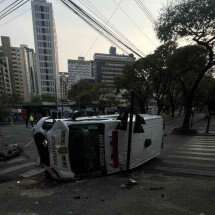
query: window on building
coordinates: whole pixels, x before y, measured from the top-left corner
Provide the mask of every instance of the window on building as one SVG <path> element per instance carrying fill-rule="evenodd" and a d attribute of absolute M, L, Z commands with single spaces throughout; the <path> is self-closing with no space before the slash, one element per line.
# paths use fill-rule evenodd
<path fill-rule="evenodd" d="M 44 6 L 40 6 L 40 11 L 44 12 L 42 11 L 44 11 Z"/>

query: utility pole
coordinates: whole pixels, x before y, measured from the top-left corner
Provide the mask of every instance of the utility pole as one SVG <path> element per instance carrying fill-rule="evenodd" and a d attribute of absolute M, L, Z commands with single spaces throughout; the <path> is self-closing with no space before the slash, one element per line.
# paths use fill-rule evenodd
<path fill-rule="evenodd" d="M 130 168 L 130 164 L 131 148 L 132 138 L 133 124 L 134 104 L 134 91 L 131 91 L 130 105 L 129 118 L 129 125 L 128 138 L 128 142 L 127 157 L 127 162 L 126 169 L 128 172 Z"/>

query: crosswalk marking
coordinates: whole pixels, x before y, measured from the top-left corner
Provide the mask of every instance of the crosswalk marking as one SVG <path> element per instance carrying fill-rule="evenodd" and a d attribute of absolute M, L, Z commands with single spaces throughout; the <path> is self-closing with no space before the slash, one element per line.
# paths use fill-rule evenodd
<path fill-rule="evenodd" d="M 191 166 L 203 168 L 210 168 L 214 169 L 214 163 L 210 163 L 210 164 L 207 163 L 205 164 L 194 161 L 189 162 L 189 163 L 185 161 L 177 161 L 166 160 L 162 161 L 162 164 L 170 166 L 179 166 L 180 164 L 180 167 L 184 167 Z"/>
<path fill-rule="evenodd" d="M 173 151 L 167 151 L 163 153 L 160 158 L 161 162 L 154 168 L 161 171 L 165 171 L 173 173 L 180 173 L 200 175 L 215 176 L 215 136 L 197 136 L 191 138 L 185 143 L 179 146 Z"/>
<path fill-rule="evenodd" d="M 215 149 L 215 146 L 204 144 L 188 144 L 190 145 L 186 146 L 187 149 L 187 147 L 190 148 L 194 148 L 197 147 L 195 148 L 201 147 L 214 149 L 213 148 Z"/>
<path fill-rule="evenodd" d="M 210 161 L 215 161 L 215 157 L 213 158 L 203 157 L 197 156 L 199 157 L 194 156 L 190 156 L 186 155 L 188 156 L 176 155 L 171 155 L 167 157 L 169 158 L 182 159 L 191 160 L 195 160 Z"/>
<path fill-rule="evenodd" d="M 196 169 L 180 168 L 171 168 L 171 169 L 168 167 L 164 167 L 162 166 L 158 168 L 160 170 L 170 172 L 185 174 L 200 175 L 208 176 L 212 176 L 214 177 L 215 175 L 215 171 L 200 170 Z"/>
<path fill-rule="evenodd" d="M 12 173 L 19 170 L 29 167 L 32 167 L 36 165 L 36 163 L 34 162 L 28 162 L 30 163 L 26 163 L 22 164 L 13 166 L 0 171 L 0 176 L 2 176 L 6 174 Z"/>
<path fill-rule="evenodd" d="M 214 143 L 215 145 L 215 143 L 214 139 L 210 139 L 206 138 L 208 139 L 199 139 L 200 142 L 207 142 Z"/>
<path fill-rule="evenodd" d="M 215 149 L 211 149 L 197 148 L 180 148 L 182 149 L 178 149 L 177 151 L 184 150 L 192 152 L 193 151 L 200 151 L 205 152 L 203 151 L 208 152 L 215 152 Z"/>
<path fill-rule="evenodd" d="M 177 149 L 180 150 L 184 150 L 188 151 L 186 150 L 200 149 L 204 149 L 210 151 L 212 150 L 213 152 L 215 149 L 215 147 L 211 147 L 206 145 L 207 146 L 201 146 L 199 145 L 195 146 L 191 145 L 193 146 L 181 147 Z"/>
<path fill-rule="evenodd" d="M 203 152 L 199 151 L 201 152 L 186 151 L 177 151 L 176 154 L 183 154 L 187 155 L 185 154 L 192 155 L 198 155 L 209 156 L 210 158 L 210 156 L 214 157 L 214 153 L 210 153 L 210 151 L 206 152 L 205 151 Z"/>

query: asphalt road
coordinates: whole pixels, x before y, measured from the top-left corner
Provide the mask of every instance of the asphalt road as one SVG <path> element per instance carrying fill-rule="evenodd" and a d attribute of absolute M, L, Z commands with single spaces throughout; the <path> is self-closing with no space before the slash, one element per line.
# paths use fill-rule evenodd
<path fill-rule="evenodd" d="M 215 141 L 213 136 L 207 137 L 192 137 L 167 135 L 165 147 L 160 157 L 135 170 L 128 176 L 120 174 L 103 177 L 88 179 L 80 181 L 60 184 L 54 181 L 50 181 L 42 175 L 32 177 L 31 171 L 35 170 L 34 162 L 28 154 L 36 156 L 35 150 L 32 144 L 27 144 L 26 153 L 16 159 L 0 165 L 1 170 L 0 174 L 5 172 L 4 176 L 11 176 L 10 181 L 6 180 L 0 184 L 0 214 L 9 215 L 45 215 L 49 214 L 54 215 L 64 215 L 68 214 L 79 215 L 162 215 L 215 215 L 215 188 L 214 175 L 208 175 L 208 171 L 214 173 L 214 147 Z M 137 185 L 126 187 L 125 185 L 129 177 L 131 177 L 137 180 Z M 21 136 L 29 142 L 30 130 L 25 130 L 26 134 Z M 21 165 L 25 168 L 14 170 L 13 168 Z M 198 127 L 204 127 L 200 122 Z M 31 164 L 31 161 L 33 166 L 26 166 Z M 24 173 L 26 177 L 21 177 Z"/>

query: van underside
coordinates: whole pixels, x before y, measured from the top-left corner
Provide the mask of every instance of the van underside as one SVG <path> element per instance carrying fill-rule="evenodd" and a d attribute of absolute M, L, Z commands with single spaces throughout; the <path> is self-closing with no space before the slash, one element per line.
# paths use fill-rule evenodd
<path fill-rule="evenodd" d="M 71 168 L 74 173 L 79 176 L 85 175 L 104 174 L 105 172 L 104 139 L 104 124 L 81 124 L 79 125 L 70 125 L 69 128 L 69 159 Z"/>

